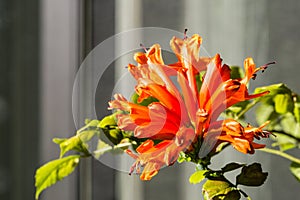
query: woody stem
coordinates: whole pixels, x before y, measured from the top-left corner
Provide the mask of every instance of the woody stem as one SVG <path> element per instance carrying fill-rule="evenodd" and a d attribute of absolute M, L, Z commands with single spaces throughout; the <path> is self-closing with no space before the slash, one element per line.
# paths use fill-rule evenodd
<path fill-rule="evenodd" d="M 269 153 L 276 155 L 278 155 L 287 159 L 293 162 L 300 164 L 300 159 L 299 159 L 288 154 L 278 150 L 274 149 L 267 148 L 263 148 L 261 149 L 256 149 L 258 150 Z"/>

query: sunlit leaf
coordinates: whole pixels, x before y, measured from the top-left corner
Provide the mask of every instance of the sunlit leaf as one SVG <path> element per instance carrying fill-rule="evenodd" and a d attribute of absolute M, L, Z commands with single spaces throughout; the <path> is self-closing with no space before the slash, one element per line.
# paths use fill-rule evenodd
<path fill-rule="evenodd" d="M 280 114 L 284 114 L 290 111 L 291 113 L 293 110 L 293 104 L 292 99 L 290 94 L 276 94 L 273 99 L 275 106 L 275 111 Z"/>
<path fill-rule="evenodd" d="M 131 96 L 131 100 L 133 103 L 145 106 L 147 106 L 151 103 L 155 102 L 159 102 L 158 101 L 156 98 L 152 97 L 151 96 L 143 100 L 142 102 L 138 102 L 139 95 L 136 93 L 135 93 Z"/>
<path fill-rule="evenodd" d="M 236 178 L 236 184 L 244 185 L 249 186 L 258 186 L 262 185 L 265 181 L 268 175 L 268 173 L 266 172 L 262 172 L 262 169 L 260 164 L 258 163 L 254 163 L 248 166 L 244 166 L 242 169 L 242 172 Z"/>
<path fill-rule="evenodd" d="M 80 155 L 72 155 L 49 162 L 38 169 L 37 169 L 35 177 L 35 182 L 36 190 L 35 197 L 37 200 L 41 192 L 52 185 L 61 180 L 73 172 L 75 168 L 78 164 L 80 159 Z"/>
<path fill-rule="evenodd" d="M 295 102 L 294 105 L 294 115 L 298 123 L 300 123 L 300 102 Z"/>
<path fill-rule="evenodd" d="M 291 95 L 292 93 L 292 92 L 285 84 L 279 83 L 281 84 L 277 84 L 261 87 L 256 88 L 254 93 L 260 93 L 265 91 L 269 91 L 270 92 L 269 94 L 262 97 L 260 97 L 263 101 L 267 101 L 275 96 L 275 95 L 280 94 L 287 94 Z"/>
<path fill-rule="evenodd" d="M 183 152 L 181 152 L 180 151 L 179 156 L 177 160 L 178 163 L 188 162 L 192 161 L 190 160 L 192 159 Z"/>
<path fill-rule="evenodd" d="M 60 147 L 60 158 L 62 158 L 67 152 L 72 150 L 76 151 L 80 153 L 83 153 L 84 155 L 88 155 L 89 153 L 87 149 L 85 147 L 81 141 L 78 136 L 74 136 L 70 138 L 55 138 L 54 137 L 53 142 L 59 145 Z"/>
<path fill-rule="evenodd" d="M 204 174 L 208 171 L 206 170 L 200 170 L 195 172 L 190 176 L 189 181 L 191 184 L 197 184 L 201 182 L 201 181 L 205 179 L 205 175 Z"/>
<path fill-rule="evenodd" d="M 295 178 L 300 182 L 300 164 L 298 163 L 292 162 L 290 166 L 290 169 Z"/>
<path fill-rule="evenodd" d="M 77 131 L 77 134 L 79 134 L 83 131 L 85 131 L 89 129 L 93 129 L 97 128 L 97 127 L 100 122 L 99 120 L 87 120 L 86 122 L 88 123 Z"/>
<path fill-rule="evenodd" d="M 97 125 L 98 127 L 102 128 L 106 128 L 108 126 L 117 125 L 116 118 L 115 114 L 111 114 L 113 115 L 109 115 L 103 118 Z"/>
<path fill-rule="evenodd" d="M 207 180 L 203 186 L 202 191 L 203 195 L 205 200 L 220 200 L 225 198 L 227 194 L 228 194 L 232 191 L 236 190 L 236 188 L 232 186 L 229 182 L 225 181 L 213 180 Z"/>

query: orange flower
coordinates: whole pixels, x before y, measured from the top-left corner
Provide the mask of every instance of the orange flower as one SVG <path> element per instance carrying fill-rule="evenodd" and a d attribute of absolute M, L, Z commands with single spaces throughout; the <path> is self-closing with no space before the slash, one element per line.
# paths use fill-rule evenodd
<path fill-rule="evenodd" d="M 158 173 L 160 168 L 173 164 L 177 159 L 181 151 L 186 151 L 193 142 L 197 142 L 196 138 L 200 137 L 202 141 L 208 140 L 211 149 L 222 142 L 229 142 L 238 150 L 244 153 L 253 153 L 255 148 L 260 148 L 264 146 L 253 142 L 255 138 L 266 137 L 269 135 L 261 129 L 265 126 L 254 128 L 250 126 L 245 128 L 235 121 L 231 119 L 223 121 L 217 121 L 220 113 L 233 104 L 267 94 L 268 92 L 252 95 L 248 94 L 247 84 L 250 79 L 254 77 L 256 72 L 265 69 L 265 67 L 256 68 L 252 58 L 246 58 L 244 65 L 246 73 L 244 79 L 230 79 L 230 67 L 222 63 L 222 60 L 218 54 L 212 58 L 199 58 L 199 51 L 202 40 L 199 35 L 194 35 L 190 38 L 186 38 L 182 39 L 173 37 L 170 43 L 171 47 L 178 58 L 178 62 L 174 64 L 166 65 L 162 59 L 160 47 L 158 44 L 153 45 L 146 53 L 136 53 L 134 57 L 138 65 L 129 64 L 128 69 L 137 81 L 135 90 L 139 97 L 137 101 L 139 103 L 151 96 L 158 101 L 153 102 L 146 106 L 132 103 L 128 101 L 120 94 L 115 95 L 115 100 L 110 102 L 110 109 L 117 109 L 122 111 L 117 117 L 119 128 L 128 131 L 132 131 L 137 138 L 147 138 L 136 150 L 137 154 L 129 150 L 125 151 L 136 160 L 130 171 L 131 174 L 135 169 L 139 174 L 143 166 L 143 171 L 140 177 L 143 180 L 149 180 Z M 197 85 L 196 75 L 205 70 L 206 72 L 202 80 L 201 89 Z M 172 81 L 170 76 L 177 76 L 177 80 L 180 87 L 179 90 Z M 154 139 L 159 141 L 156 145 Z"/>
<path fill-rule="evenodd" d="M 232 119 L 225 119 L 227 120 L 214 122 L 210 131 L 205 134 L 209 135 L 213 135 L 216 137 L 215 140 L 218 140 L 219 143 L 224 142 L 228 142 L 237 150 L 243 153 L 247 153 L 252 154 L 254 153 L 254 149 L 264 148 L 265 146 L 264 144 L 260 144 L 253 142 L 255 137 L 258 141 L 261 137 L 264 138 L 268 138 L 271 133 L 267 131 L 263 131 L 262 128 L 264 128 L 269 122 L 264 123 L 264 124 L 257 128 L 249 125 L 248 126 L 244 128 L 241 124 L 236 121 Z"/>
<path fill-rule="evenodd" d="M 136 155 L 129 150 L 126 150 L 127 153 L 137 160 L 136 161 L 130 170 L 130 174 L 136 169 L 137 172 L 140 173 L 140 167 L 144 167 L 143 172 L 140 177 L 143 180 L 149 180 L 158 173 L 159 169 L 166 165 L 172 165 L 177 159 L 180 152 L 185 150 L 187 146 L 189 146 L 194 138 L 194 130 L 191 128 L 181 127 L 173 140 L 165 140 L 155 145 L 152 140 L 148 140 L 142 143 L 136 150 L 139 155 Z"/>

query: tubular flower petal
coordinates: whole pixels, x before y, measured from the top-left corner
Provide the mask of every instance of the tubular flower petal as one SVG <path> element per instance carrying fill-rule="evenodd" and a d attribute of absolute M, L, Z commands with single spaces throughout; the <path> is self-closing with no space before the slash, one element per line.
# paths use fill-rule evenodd
<path fill-rule="evenodd" d="M 194 130 L 190 128 L 182 127 L 178 132 L 177 136 L 172 140 L 165 140 L 155 145 L 152 140 L 148 140 L 141 144 L 136 150 L 138 154 L 134 154 L 131 150 L 126 150 L 126 154 L 127 153 L 136 160 L 130 171 L 130 175 L 135 169 L 139 173 L 141 167 L 145 168 L 144 169 L 140 177 L 143 180 L 149 180 L 158 173 L 159 169 L 163 167 L 163 166 L 167 166 L 171 165 L 176 161 L 178 157 L 180 152 L 185 150 L 191 143 L 194 138 Z"/>
<path fill-rule="evenodd" d="M 134 57 L 138 65 L 129 64 L 128 69 L 137 82 L 135 91 L 138 96 L 137 104 L 130 102 L 120 94 L 114 95 L 115 99 L 109 102 L 109 108 L 121 111 L 117 116 L 118 128 L 127 131 L 132 131 L 135 137 L 147 139 L 136 148 L 136 153 L 130 150 L 125 151 L 136 160 L 130 169 L 130 173 L 142 171 L 140 178 L 144 180 L 150 180 L 162 167 L 172 165 L 177 159 L 181 151 L 193 151 L 193 143 L 201 141 L 201 146 L 206 148 L 205 153 L 212 151 L 222 142 L 229 142 L 238 151 L 252 154 L 256 148 L 264 148 L 263 144 L 254 143 L 254 139 L 266 138 L 271 133 L 261 130 L 266 124 L 257 128 L 250 126 L 244 127 L 239 123 L 232 119 L 217 121 L 220 114 L 227 108 L 236 103 L 265 95 L 268 91 L 258 94 L 249 95 L 247 85 L 250 79 L 255 77 L 258 70 L 264 70 L 266 66 L 256 68 L 252 58 L 247 58 L 244 63 L 245 77 L 241 79 L 231 79 L 229 65 L 223 64 L 219 54 L 217 54 L 212 58 L 199 58 L 199 52 L 202 39 L 198 34 L 191 37 L 182 39 L 173 37 L 170 44 L 178 59 L 177 63 L 166 65 L 162 58 L 160 46 L 156 44 L 151 47 L 144 53 L 136 53 Z M 139 104 L 150 97 L 156 100 L 146 106 Z M 170 76 L 177 76 L 178 88 L 174 84 Z M 201 71 L 206 71 L 201 80 L 197 80 Z"/>
<path fill-rule="evenodd" d="M 193 95 L 196 96 L 198 95 L 198 91 L 196 82 L 195 78 L 195 74 L 197 74 L 201 71 L 205 70 L 209 59 L 205 58 L 206 59 L 200 59 L 199 56 L 200 46 L 202 42 L 202 38 L 198 35 L 196 34 L 191 37 L 192 38 L 188 38 L 180 39 L 182 38 L 173 37 L 171 41 L 170 40 L 170 45 L 172 49 L 176 55 L 179 61 L 180 64 L 181 62 L 182 70 L 186 72 L 187 79 Z"/>
<path fill-rule="evenodd" d="M 215 129 L 214 128 L 212 132 L 208 132 L 207 134 L 213 134 L 213 132 L 219 132 L 222 134 L 217 134 L 215 139 L 220 141 L 218 142 L 227 142 L 231 143 L 232 146 L 239 151 L 246 154 L 246 153 L 253 154 L 255 149 L 262 148 L 266 146 L 263 144 L 259 144 L 254 142 L 254 138 L 258 139 L 263 138 L 268 138 L 270 134 L 270 133 L 262 130 L 262 128 L 266 126 L 269 123 L 266 123 L 261 126 L 257 128 L 249 125 L 248 126 L 244 128 L 241 124 L 236 121 L 232 119 L 227 119 L 223 121 L 219 121 L 215 122 L 213 126 L 218 127 L 220 127 L 220 130 Z"/>

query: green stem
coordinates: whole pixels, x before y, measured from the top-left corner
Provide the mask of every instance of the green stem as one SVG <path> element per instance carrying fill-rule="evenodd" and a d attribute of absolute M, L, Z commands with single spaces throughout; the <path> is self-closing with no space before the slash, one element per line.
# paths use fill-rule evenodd
<path fill-rule="evenodd" d="M 260 149 L 256 149 L 258 150 L 269 153 L 276 155 L 278 155 L 287 159 L 293 162 L 300 164 L 300 159 L 299 159 L 288 154 L 278 150 L 267 148 L 264 148 Z"/>
<path fill-rule="evenodd" d="M 235 120 L 237 120 L 241 117 L 249 110 L 259 102 L 258 100 L 254 100 L 248 104 L 245 108 L 245 109 L 242 110 L 235 118 Z"/>

